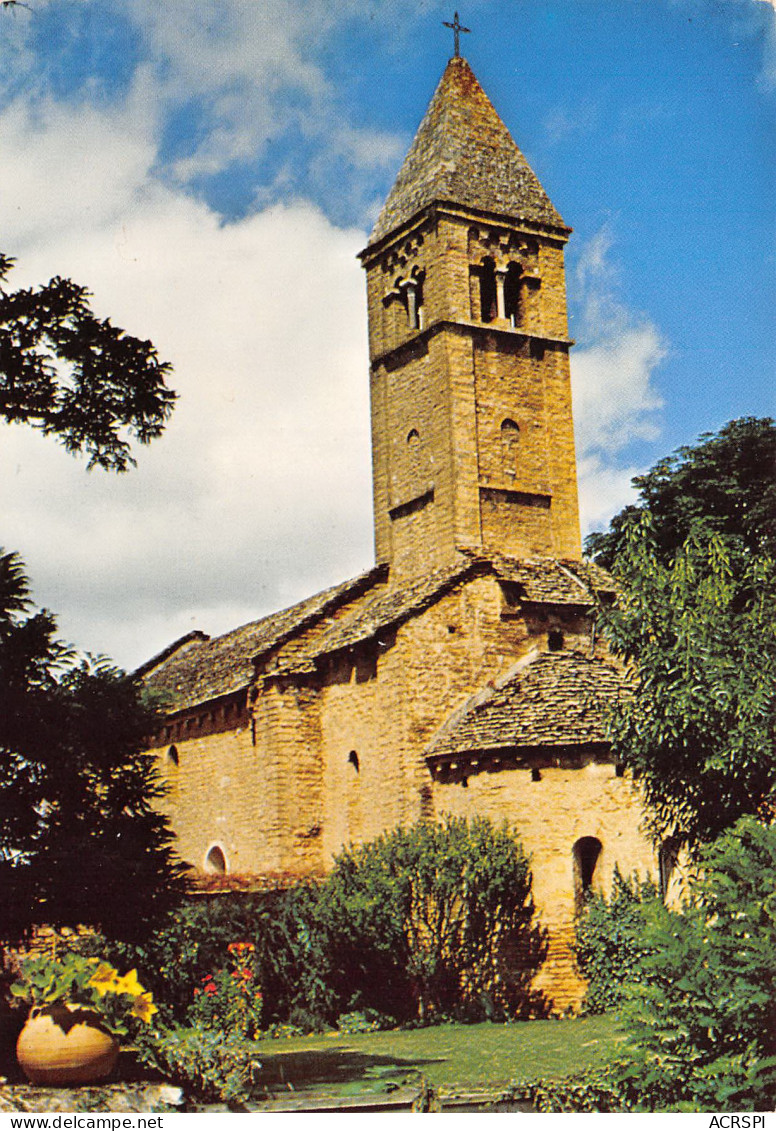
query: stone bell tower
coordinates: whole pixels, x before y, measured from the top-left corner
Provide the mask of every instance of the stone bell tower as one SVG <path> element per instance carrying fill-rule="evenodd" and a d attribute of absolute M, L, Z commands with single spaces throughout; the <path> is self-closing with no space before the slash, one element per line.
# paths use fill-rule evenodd
<path fill-rule="evenodd" d="M 563 249 L 570 233 L 464 59 L 456 55 L 448 64 L 361 258 L 367 274 L 371 387 L 375 538 L 377 562 L 389 562 L 394 576 L 416 576 L 450 561 L 460 549 L 525 557 L 579 558 L 580 546 L 575 456 L 571 405 Z"/>

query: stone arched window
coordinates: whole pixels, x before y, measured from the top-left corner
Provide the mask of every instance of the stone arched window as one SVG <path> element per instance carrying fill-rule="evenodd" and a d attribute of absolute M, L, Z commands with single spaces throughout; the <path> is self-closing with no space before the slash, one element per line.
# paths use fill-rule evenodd
<path fill-rule="evenodd" d="M 507 418 L 502 421 L 500 427 L 501 459 L 502 471 L 507 475 L 514 477 L 517 473 L 517 468 L 519 441 L 519 427 L 514 420 Z"/>
<path fill-rule="evenodd" d="M 171 745 L 168 750 L 166 755 L 167 763 L 176 767 L 179 765 L 179 756 L 177 748 L 175 745 Z"/>
<path fill-rule="evenodd" d="M 348 763 L 353 769 L 356 774 L 358 774 L 360 770 L 360 763 L 357 751 L 351 750 L 348 756 Z"/>
<path fill-rule="evenodd" d="M 208 851 L 205 857 L 204 864 L 204 870 L 212 874 L 226 874 L 228 870 L 226 855 L 220 845 L 214 844 Z"/>
<path fill-rule="evenodd" d="M 395 291 L 399 294 L 407 316 L 407 325 L 410 330 L 418 330 L 424 327 L 424 289 L 425 271 L 415 266 L 409 278 L 396 280 Z"/>
<path fill-rule="evenodd" d="M 412 487 L 416 487 L 420 480 L 422 456 L 421 447 L 421 441 L 418 430 L 414 428 L 407 434 L 407 452 L 409 477 Z"/>
<path fill-rule="evenodd" d="M 579 839 L 573 846 L 574 888 L 575 905 L 578 914 L 582 911 L 586 899 L 592 888 L 596 869 L 602 848 L 600 840 L 595 837 L 587 836 Z"/>
<path fill-rule="evenodd" d="M 505 316 L 514 328 L 520 325 L 521 317 L 520 300 L 521 294 L 520 277 L 523 270 L 519 264 L 511 262 L 507 269 L 504 282 L 504 296 Z"/>
<path fill-rule="evenodd" d="M 495 263 L 492 257 L 488 256 L 482 260 L 480 271 L 480 305 L 481 321 L 488 323 L 494 320 L 497 316 L 497 296 Z"/>

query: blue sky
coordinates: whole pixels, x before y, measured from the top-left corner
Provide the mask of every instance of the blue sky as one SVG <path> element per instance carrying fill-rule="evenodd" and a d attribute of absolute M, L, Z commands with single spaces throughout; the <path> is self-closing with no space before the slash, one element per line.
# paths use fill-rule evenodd
<path fill-rule="evenodd" d="M 0 12 L 0 247 L 19 261 L 11 281 L 22 285 L 63 273 L 91 286 L 95 307 L 133 332 L 153 339 L 173 365 L 180 403 L 165 438 L 138 452 L 138 469 L 119 479 L 92 472 L 42 437 L 7 427 L 0 448 L 2 541 L 24 554 L 38 600 L 57 611 L 66 638 L 132 666 L 192 627 L 219 633 L 368 567 L 372 559 L 367 367 L 363 280 L 356 259 L 451 52 L 452 5 L 423 0 L 90 0 L 30 0 L 30 7 Z M 776 104 L 776 11 L 770 0 L 470 0 L 461 10 L 464 54 L 573 232 L 567 259 L 581 504 L 586 527 L 600 527 L 630 498 L 629 479 L 672 450 L 740 415 L 774 415 L 776 272 L 774 261 L 774 108 Z"/>

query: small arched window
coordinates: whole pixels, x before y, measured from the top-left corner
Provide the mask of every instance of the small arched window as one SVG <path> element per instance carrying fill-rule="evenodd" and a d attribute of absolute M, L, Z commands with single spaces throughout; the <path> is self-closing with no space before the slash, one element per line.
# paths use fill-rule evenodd
<path fill-rule="evenodd" d="M 227 870 L 227 862 L 223 849 L 218 845 L 213 845 L 206 854 L 204 865 L 206 871 L 213 874 L 226 874 Z"/>
<path fill-rule="evenodd" d="M 480 271 L 480 293 L 481 321 L 488 323 L 494 320 L 497 315 L 497 300 L 495 263 L 492 257 L 488 256 L 483 259 Z"/>
<path fill-rule="evenodd" d="M 581 837 L 575 844 L 573 848 L 574 880 L 574 892 L 577 914 L 582 911 L 586 899 L 592 888 L 596 868 L 602 849 L 602 845 L 598 837 Z"/>
<path fill-rule="evenodd" d="M 520 277 L 523 270 L 519 264 L 512 262 L 508 267 L 505 278 L 504 287 L 504 295 L 505 315 L 513 327 L 517 327 L 520 323 Z"/>
<path fill-rule="evenodd" d="M 517 465 L 519 441 L 519 427 L 514 420 L 508 418 L 502 421 L 500 428 L 501 453 L 502 471 L 509 476 L 515 476 L 517 472 Z"/>
<path fill-rule="evenodd" d="M 167 752 L 166 758 L 168 763 L 177 767 L 179 764 L 179 756 L 177 748 L 175 745 L 171 745 Z"/>
<path fill-rule="evenodd" d="M 356 773 L 359 773 L 360 767 L 359 757 L 357 751 L 351 750 L 348 756 L 348 764 L 351 765 Z"/>
<path fill-rule="evenodd" d="M 417 430 L 412 428 L 407 436 L 407 445 L 409 476 L 412 486 L 416 486 L 420 476 L 421 466 L 421 442 L 419 434 Z"/>

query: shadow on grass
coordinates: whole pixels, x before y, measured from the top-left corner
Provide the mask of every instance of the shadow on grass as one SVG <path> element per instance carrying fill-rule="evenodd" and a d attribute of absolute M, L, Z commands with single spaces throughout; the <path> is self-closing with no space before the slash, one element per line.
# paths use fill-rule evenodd
<path fill-rule="evenodd" d="M 385 1090 L 400 1085 L 408 1076 L 419 1073 L 425 1065 L 439 1062 L 442 1058 L 402 1058 L 357 1052 L 344 1046 L 339 1048 L 273 1054 L 262 1057 L 262 1067 L 259 1076 L 260 1084 L 271 1090 L 291 1088 L 295 1091 L 317 1089 L 342 1091 L 357 1086 L 359 1090 Z"/>

